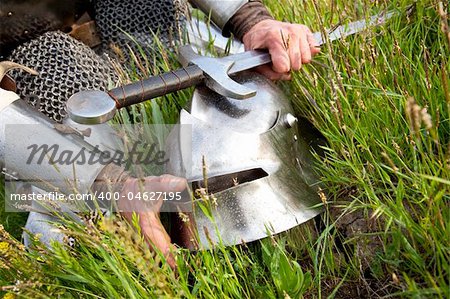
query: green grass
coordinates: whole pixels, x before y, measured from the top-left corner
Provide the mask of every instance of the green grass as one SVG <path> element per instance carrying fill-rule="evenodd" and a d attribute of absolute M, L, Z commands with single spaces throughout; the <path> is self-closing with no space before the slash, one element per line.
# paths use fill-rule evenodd
<path fill-rule="evenodd" d="M 377 281 L 374 292 L 381 287 L 378 283 L 395 275 L 396 279 L 386 280 L 387 285 L 395 282 L 389 292 L 405 291 L 404 295 L 426 296 L 430 295 L 447 297 L 449 280 L 449 196 L 450 192 L 449 143 L 450 132 L 448 79 L 450 71 L 449 44 L 441 30 L 436 4 L 424 1 L 415 3 L 408 17 L 405 7 L 408 2 L 396 6 L 400 15 L 381 28 L 324 47 L 323 64 L 306 69 L 296 77 L 290 89 L 298 110 L 312 120 L 329 141 L 325 160 L 319 164 L 331 205 L 345 211 L 363 215 L 364 221 L 356 220 L 354 227 L 336 218 L 336 211 L 331 212 L 336 232 L 317 263 L 323 267 L 314 269 L 326 277 L 348 273 L 347 279 Z M 332 16 L 327 5 L 314 8 L 320 15 L 325 15 L 324 25 L 328 27 L 336 22 L 337 17 L 354 19 L 381 9 L 364 9 L 366 4 L 360 3 L 360 9 L 349 11 L 338 5 L 333 9 L 346 13 Z M 330 254 L 336 249 L 336 241 L 343 243 L 347 258 L 338 266 Z M 274 6 L 274 11 L 288 20 L 299 19 L 296 11 L 285 12 Z M 425 116 L 414 114 L 415 105 L 426 108 L 433 123 L 427 125 Z M 314 99 L 318 107 L 311 107 L 306 98 Z M 320 252 L 314 251 L 310 258 L 314 260 Z M 342 232 L 349 229 L 361 230 L 357 232 Z M 376 252 L 368 255 L 375 245 Z M 344 240 L 335 237 L 343 234 Z M 308 1 L 307 7 L 315 6 Z"/>
<path fill-rule="evenodd" d="M 11 213 L 5 212 L 4 193 L 5 195 L 4 186 L 5 188 L 3 177 L 0 177 L 0 224 L 3 225 L 6 230 L 10 232 L 13 237 L 20 240 L 22 232 L 22 227 L 25 225 L 28 213 Z"/>
<path fill-rule="evenodd" d="M 273 298 L 326 297 L 347 298 L 370 297 L 449 298 L 450 214 L 450 44 L 441 28 L 437 1 L 353 1 L 315 1 L 285 0 L 265 2 L 277 18 L 307 24 L 315 31 L 343 22 L 356 20 L 386 9 L 396 9 L 399 14 L 383 26 L 325 46 L 315 62 L 295 74 L 292 82 L 282 84 L 298 112 L 310 120 L 328 140 L 324 159 L 317 157 L 317 168 L 326 187 L 327 205 L 321 220 L 316 224 L 309 222 L 286 233 L 247 246 L 229 247 L 218 246 L 213 250 L 198 252 L 179 251 L 178 256 L 178 269 L 174 272 L 164 264 L 157 255 L 150 253 L 137 235 L 122 222 L 104 220 L 99 224 L 80 225 L 67 220 L 62 220 L 68 232 L 77 238 L 77 246 L 73 249 L 57 246 L 51 254 L 36 242 L 37 251 L 27 252 L 4 231 L 0 232 L 0 246 L 0 283 L 4 290 L 26 297 L 114 297 L 137 298 L 160 297 L 217 298 Z M 189 99 L 190 90 L 132 108 L 129 113 L 122 113 L 121 122 L 175 123 L 178 109 Z M 170 57 L 142 63 L 151 72 L 170 69 L 174 64 Z M 0 214 L 2 224 L 5 218 Z"/>

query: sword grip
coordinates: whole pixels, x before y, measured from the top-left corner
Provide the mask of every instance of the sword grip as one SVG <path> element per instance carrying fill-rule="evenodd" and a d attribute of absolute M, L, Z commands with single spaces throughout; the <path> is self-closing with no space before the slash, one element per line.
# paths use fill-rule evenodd
<path fill-rule="evenodd" d="M 204 80 L 204 75 L 202 70 L 196 65 L 192 65 L 180 69 L 151 77 L 128 85 L 120 86 L 109 91 L 108 94 L 115 100 L 117 109 L 143 102 L 166 94 L 184 89 L 200 83 Z"/>

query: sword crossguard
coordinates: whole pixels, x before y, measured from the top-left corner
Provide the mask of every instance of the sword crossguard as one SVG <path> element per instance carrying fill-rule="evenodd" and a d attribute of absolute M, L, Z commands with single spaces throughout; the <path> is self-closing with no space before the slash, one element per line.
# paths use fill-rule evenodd
<path fill-rule="evenodd" d="M 256 95 L 256 91 L 238 83 L 229 77 L 229 73 L 236 61 L 238 54 L 233 55 L 222 58 L 215 58 L 202 56 L 195 53 L 191 46 L 187 45 L 179 48 L 179 60 L 185 68 L 190 65 L 195 65 L 201 69 L 205 76 L 205 85 L 222 96 L 238 99 L 247 99 Z"/>

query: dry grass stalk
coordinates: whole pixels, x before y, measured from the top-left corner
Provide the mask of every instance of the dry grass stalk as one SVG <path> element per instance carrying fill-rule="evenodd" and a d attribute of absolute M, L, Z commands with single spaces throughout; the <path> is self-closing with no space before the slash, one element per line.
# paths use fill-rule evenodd
<path fill-rule="evenodd" d="M 446 9 L 445 9 L 442 1 L 441 0 L 438 4 L 438 12 L 440 16 L 441 20 L 441 29 L 445 35 L 447 39 L 448 44 L 450 47 L 450 29 L 448 23 L 448 17 Z"/>

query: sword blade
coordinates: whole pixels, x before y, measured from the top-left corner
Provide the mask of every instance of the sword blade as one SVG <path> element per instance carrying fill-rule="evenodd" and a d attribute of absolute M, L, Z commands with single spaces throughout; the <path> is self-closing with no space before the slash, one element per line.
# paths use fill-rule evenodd
<path fill-rule="evenodd" d="M 271 57 L 269 53 L 265 51 L 255 50 L 251 50 L 253 51 L 248 51 L 236 54 L 222 58 L 223 60 L 228 61 L 233 61 L 234 63 L 230 69 L 229 68 L 228 74 L 230 75 L 259 66 L 267 64 L 271 62 Z"/>
<path fill-rule="evenodd" d="M 341 25 L 332 30 L 328 32 L 329 41 L 331 42 L 335 40 L 341 39 L 354 34 L 365 30 L 371 27 L 377 26 L 383 24 L 395 14 L 395 13 L 391 11 L 386 13 L 382 13 L 372 16 L 367 20 L 364 19 L 352 22 L 347 24 Z M 313 34 L 319 46 L 326 43 L 326 39 L 323 38 L 321 32 L 317 32 Z"/>

